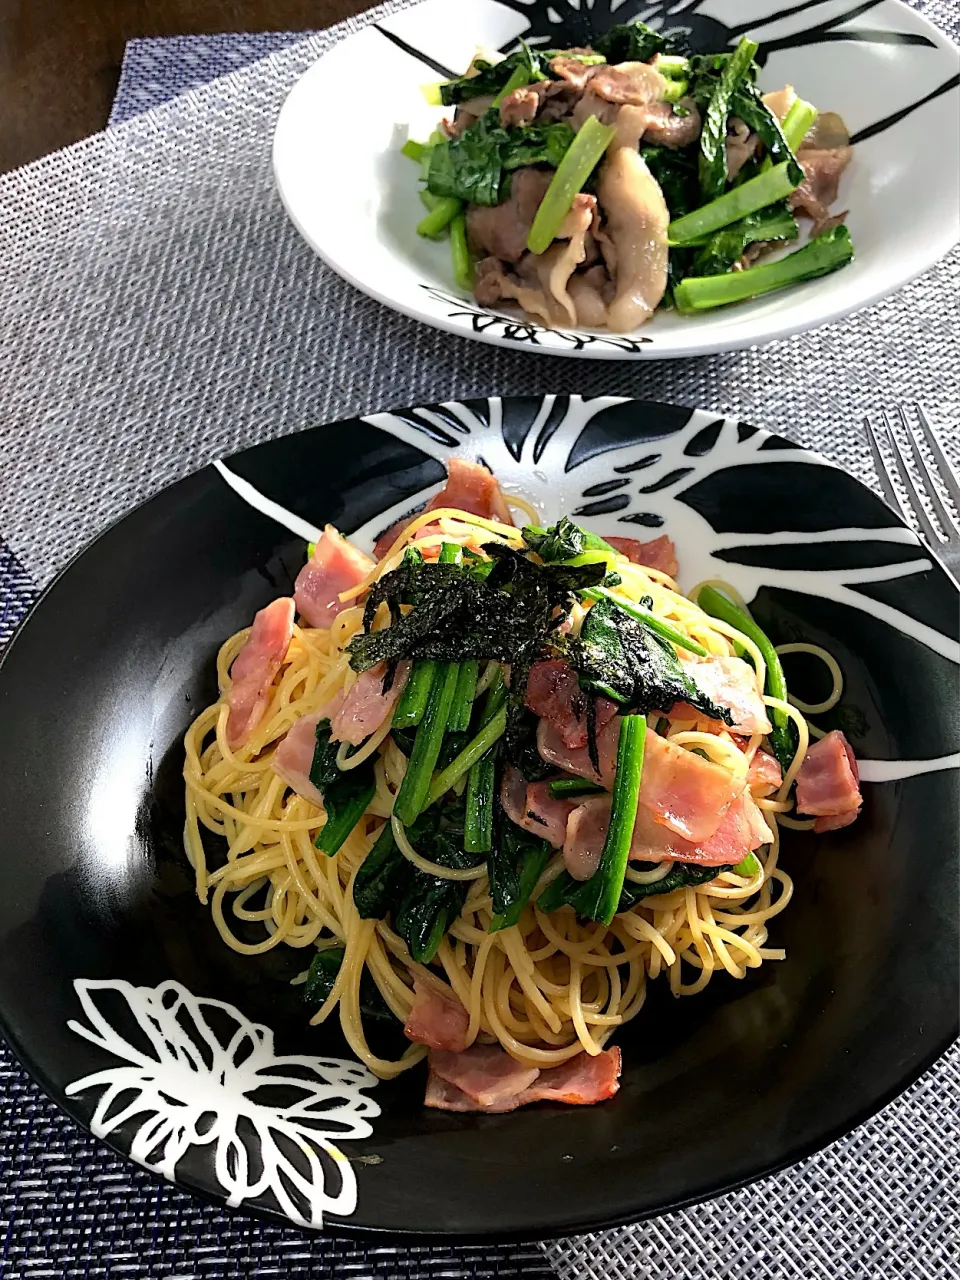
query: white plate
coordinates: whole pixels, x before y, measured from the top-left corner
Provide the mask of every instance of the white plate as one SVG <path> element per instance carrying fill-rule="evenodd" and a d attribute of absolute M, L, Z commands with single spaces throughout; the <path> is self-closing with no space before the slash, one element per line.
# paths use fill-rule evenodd
<path fill-rule="evenodd" d="M 353 285 L 398 311 L 454 334 L 551 353 L 616 359 L 682 357 L 750 346 L 819 326 L 890 294 L 941 257 L 958 238 L 960 166 L 960 50 L 926 20 L 898 0 L 829 0 L 805 5 L 774 0 L 622 0 L 427 0 L 348 36 L 308 70 L 290 93 L 280 113 L 273 144 L 277 186 L 291 219 L 318 255 Z M 405 138 L 425 139 L 444 111 L 427 106 L 419 86 L 463 71 L 478 45 L 510 48 L 519 37 L 555 47 L 636 15 L 657 26 L 690 28 L 694 47 L 717 52 L 746 33 L 761 43 L 763 90 L 792 83 L 802 96 L 842 115 L 858 145 L 842 183 L 838 207 L 847 207 L 857 257 L 850 266 L 824 278 L 702 316 L 662 313 L 629 337 L 581 330 L 548 330 L 519 316 L 483 309 L 453 284 L 448 243 L 424 240 L 414 232 L 422 212 L 415 166 L 399 153 Z"/>

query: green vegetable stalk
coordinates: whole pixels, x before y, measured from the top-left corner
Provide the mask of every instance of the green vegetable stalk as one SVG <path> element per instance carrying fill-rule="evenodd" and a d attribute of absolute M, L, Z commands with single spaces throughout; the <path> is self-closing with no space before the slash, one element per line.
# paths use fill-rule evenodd
<path fill-rule="evenodd" d="M 596 601 L 604 599 L 608 601 L 651 630 L 683 649 L 701 656 L 707 656 L 707 650 L 697 642 L 692 640 L 666 621 L 653 614 L 651 610 L 641 608 L 641 606 L 617 596 L 607 588 L 600 586 L 582 590 L 579 594 L 583 597 Z"/>
<path fill-rule="evenodd" d="M 534 253 L 543 253 L 553 241 L 575 198 L 601 159 L 615 135 L 615 128 L 603 125 L 596 117 L 592 116 L 585 121 L 560 163 L 537 211 L 527 239 L 527 248 Z"/>
<path fill-rule="evenodd" d="M 471 853 L 487 853 L 492 847 L 495 776 L 495 763 L 493 753 L 488 752 L 469 769 L 466 793 L 464 836 L 464 849 Z"/>
<path fill-rule="evenodd" d="M 444 232 L 458 216 L 462 217 L 462 201 L 452 197 L 436 197 L 436 204 L 418 224 L 416 230 L 419 235 L 426 238 L 437 239 L 441 238 Z"/>
<path fill-rule="evenodd" d="M 437 663 L 427 659 L 417 659 L 394 711 L 391 725 L 398 730 L 414 727 L 420 723 L 426 710 L 431 689 L 436 675 Z"/>
<path fill-rule="evenodd" d="M 638 807 L 647 728 L 645 716 L 628 715 L 621 718 L 616 770 L 609 826 L 597 871 L 578 890 L 570 902 L 581 916 L 610 924 L 617 911 L 624 883 Z"/>
<path fill-rule="evenodd" d="M 760 652 L 766 665 L 765 693 L 786 702 L 788 693 L 786 680 L 779 657 L 771 640 L 758 626 L 751 616 L 714 588 L 706 586 L 699 592 L 697 602 L 706 613 L 725 622 L 752 640 Z M 773 728 L 770 738 L 776 757 L 785 773 L 789 767 L 796 752 L 788 715 L 778 709 L 772 709 Z"/>
<path fill-rule="evenodd" d="M 848 229 L 843 224 L 823 233 L 803 247 L 777 261 L 734 273 L 701 277 L 687 277 L 676 286 L 673 297 L 680 313 L 692 314 L 758 296 L 781 288 L 825 275 L 841 268 L 853 260 L 854 252 Z"/>
<path fill-rule="evenodd" d="M 504 733 L 506 729 L 507 711 L 503 706 L 444 770 L 438 773 L 429 789 L 420 809 L 429 807 L 454 786 Z M 394 813 L 398 812 L 395 804 Z"/>
<path fill-rule="evenodd" d="M 451 257 L 454 276 L 457 286 L 468 292 L 472 291 L 474 283 L 474 261 L 468 246 L 466 232 L 466 219 L 461 207 L 450 221 L 449 227 L 450 233 Z"/>
<path fill-rule="evenodd" d="M 791 175 L 791 161 L 783 162 L 730 190 L 718 198 L 670 223 L 668 234 L 671 247 L 696 244 L 714 232 L 735 222 L 758 210 L 781 200 L 792 192 L 800 182 Z"/>
<path fill-rule="evenodd" d="M 439 757 L 459 676 L 459 663 L 440 663 L 432 686 L 425 714 L 418 728 L 407 770 L 395 800 L 393 812 L 405 826 L 410 826 L 427 805 L 432 776 Z"/>
<path fill-rule="evenodd" d="M 550 795 L 556 799 L 574 799 L 582 796 L 602 793 L 604 788 L 583 778 L 564 778 L 549 782 Z"/>

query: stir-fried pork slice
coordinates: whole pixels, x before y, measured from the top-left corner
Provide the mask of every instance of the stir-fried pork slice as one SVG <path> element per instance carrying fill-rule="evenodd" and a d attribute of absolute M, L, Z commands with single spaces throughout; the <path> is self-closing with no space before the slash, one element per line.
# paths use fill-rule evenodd
<path fill-rule="evenodd" d="M 592 328 L 606 327 L 608 318 L 608 304 L 613 295 L 613 285 L 604 268 L 597 264 L 582 273 L 573 275 L 568 284 L 568 291 L 576 311 L 579 327 Z"/>
<path fill-rule="evenodd" d="M 667 87 L 665 78 L 650 64 L 638 62 L 626 62 L 614 65 L 600 65 L 594 68 L 595 73 L 589 79 L 589 93 L 611 104 L 640 106 L 659 102 L 664 99 Z"/>
<path fill-rule="evenodd" d="M 382 662 L 360 674 L 330 718 L 331 739 L 357 746 L 379 729 L 391 714 L 407 681 L 412 664 L 408 659 L 398 663 L 391 686 L 385 692 L 383 686 L 387 671 L 387 664 Z"/>
<path fill-rule="evenodd" d="M 590 194 L 579 193 L 560 227 L 554 241 L 543 254 L 524 253 L 515 273 L 507 272 L 498 258 L 487 258 L 478 264 L 474 290 L 476 298 L 484 305 L 491 306 L 502 300 L 518 301 L 525 312 L 538 316 L 548 326 L 577 325 L 578 318 L 574 300 L 567 288 L 576 269 L 586 258 L 586 242 L 595 218 L 596 198 Z"/>
<path fill-rule="evenodd" d="M 762 697 L 758 691 L 753 668 L 744 660 L 735 656 L 711 656 L 704 658 L 685 653 L 680 656 L 681 664 L 703 693 L 721 708 L 729 709 L 733 716 L 732 732 L 745 735 L 770 733 L 771 726 Z M 673 713 L 683 718 L 682 710 L 675 706 Z M 691 718 L 700 718 L 694 710 Z"/>
<path fill-rule="evenodd" d="M 295 584 L 295 600 L 297 610 L 310 627 L 321 628 L 331 626 L 335 616 L 355 602 L 341 603 L 339 594 L 356 586 L 365 579 L 374 567 L 374 562 L 344 538 L 333 526 L 328 524 L 317 542 L 313 555 L 299 572 Z"/>
<path fill-rule="evenodd" d="M 587 64 L 574 57 L 568 56 L 559 56 L 551 59 L 550 66 L 554 74 L 574 87 L 577 91 L 582 91 L 598 69 L 597 65 Z"/>
<path fill-rule="evenodd" d="M 811 235 L 817 235 L 842 221 L 846 214 L 831 215 L 830 207 L 837 198 L 841 178 L 853 155 L 853 147 L 841 146 L 833 149 L 817 149 L 803 146 L 796 155 L 804 173 L 804 178 L 800 185 L 790 196 L 788 202 L 791 209 L 812 219 Z"/>
<path fill-rule="evenodd" d="M 478 256 L 489 256 L 514 264 L 518 263 L 526 252 L 526 241 L 536 213 L 552 178 L 553 171 L 529 166 L 512 172 L 509 199 L 496 206 L 469 206 L 467 213 L 467 231 L 471 246 Z"/>
<path fill-rule="evenodd" d="M 418 976 L 414 980 L 415 999 L 404 1027 L 404 1034 L 412 1041 L 423 1044 L 435 1049 L 458 1053 L 466 1050 L 469 1025 L 469 1016 L 461 1001 L 451 989 L 438 982 L 430 982 Z"/>
<path fill-rule="evenodd" d="M 782 123 L 790 108 L 797 99 L 797 95 L 792 85 L 787 84 L 783 89 L 767 93 L 762 96 L 762 101 L 778 119 Z"/>
<path fill-rule="evenodd" d="M 531 123 L 537 115 L 543 98 L 533 87 L 521 87 L 514 90 L 501 101 L 499 109 L 501 125 L 505 127 L 522 127 Z"/>
<path fill-rule="evenodd" d="M 528 783 L 514 767 L 508 766 L 504 773 L 501 785 L 500 797 L 505 814 L 519 827 L 559 848 L 564 844 L 568 817 L 575 806 L 572 802 L 551 797 L 549 782 Z"/>
<path fill-rule="evenodd" d="M 424 511 L 452 508 L 509 525 L 513 522 L 498 481 L 483 465 L 453 456 L 448 463 L 448 477 L 444 488 L 426 503 Z M 410 522 L 411 517 L 404 517 L 379 536 L 374 551 L 376 558 L 381 559 Z"/>
<path fill-rule="evenodd" d="M 498 1045 L 474 1045 L 462 1052 L 454 1053 L 443 1050 L 431 1050 L 428 1059 L 431 1071 L 464 1092 L 483 1108 L 502 1108 L 504 1104 L 515 1100 L 540 1075 L 537 1068 L 519 1063 L 511 1057 Z"/>
<path fill-rule="evenodd" d="M 647 120 L 642 141 L 656 145 L 663 145 L 673 149 L 678 149 L 689 145 L 699 138 L 702 126 L 701 116 L 692 98 L 683 98 L 676 105 L 681 111 L 675 111 L 674 104 L 665 102 L 651 103 L 647 109 Z"/>
<path fill-rule="evenodd" d="M 669 213 L 661 190 L 637 150 L 646 117 L 643 108 L 623 105 L 619 110 L 617 122 L 618 133 L 599 171 L 597 193 L 616 252 L 616 292 L 608 310 L 608 327 L 615 332 L 630 332 L 650 318 L 663 296 L 667 279 Z"/>
<path fill-rule="evenodd" d="M 643 542 L 626 537 L 612 536 L 605 538 L 617 551 L 633 563 L 662 571 L 672 578 L 676 578 L 679 568 L 675 545 L 669 536 L 662 535 L 654 539 Z"/>
<path fill-rule="evenodd" d="M 448 137 L 454 139 L 459 138 L 464 132 L 490 109 L 493 104 L 493 95 L 482 95 L 458 104 L 452 121 L 442 121 L 442 127 Z"/>
<path fill-rule="evenodd" d="M 317 713 L 300 717 L 290 729 L 278 745 L 270 762 L 275 773 L 279 776 L 301 797 L 318 806 L 323 804 L 322 795 L 310 780 L 310 773 L 316 748 L 316 730 L 318 722 L 324 717 L 324 713 Z"/>
<path fill-rule="evenodd" d="M 457 1057 L 465 1059 L 464 1063 L 451 1063 L 449 1054 L 440 1066 L 433 1052 L 429 1055 L 430 1072 L 425 1097 L 425 1106 L 451 1111 L 501 1113 L 538 1101 L 552 1101 L 575 1105 L 591 1105 L 611 1097 L 617 1092 L 621 1065 L 621 1052 L 616 1047 L 592 1056 L 582 1052 L 557 1067 L 544 1069 L 526 1068 L 515 1062 L 498 1046 L 474 1046 Z M 526 1086 L 519 1086 L 522 1073 L 533 1077 Z M 483 1090 L 484 1080 L 495 1081 L 493 1090 Z M 508 1092 L 504 1080 L 515 1086 Z"/>
<path fill-rule="evenodd" d="M 727 176 L 731 181 L 738 175 L 743 167 L 755 154 L 759 140 L 758 135 L 752 132 L 743 120 L 733 115 L 728 121 L 728 135 L 725 141 Z"/>
<path fill-rule="evenodd" d="M 284 597 L 274 601 L 256 614 L 248 637 L 231 667 L 232 684 L 227 696 L 229 711 L 226 729 L 228 747 L 235 748 L 244 743 L 262 719 L 269 702 L 271 686 L 285 658 L 292 636 L 295 608 L 294 599 Z"/>
<path fill-rule="evenodd" d="M 796 808 L 798 813 L 815 817 L 814 829 L 817 833 L 848 825 L 858 816 L 862 803 L 857 765 L 853 750 L 841 731 L 834 730 L 810 746 L 799 771 L 796 784 Z"/>

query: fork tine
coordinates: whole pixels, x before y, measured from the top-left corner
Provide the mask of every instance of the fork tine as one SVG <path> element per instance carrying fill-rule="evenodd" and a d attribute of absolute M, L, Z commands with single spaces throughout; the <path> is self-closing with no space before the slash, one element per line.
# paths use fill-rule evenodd
<path fill-rule="evenodd" d="M 922 406 L 918 402 L 915 406 L 919 421 L 921 433 L 928 446 L 938 468 L 941 480 L 957 507 L 960 508 L 960 486 L 953 469 L 943 450 L 936 433 Z"/>
<path fill-rule="evenodd" d="M 944 536 L 949 537 L 956 529 L 956 523 L 937 492 L 935 477 L 920 452 L 914 432 L 908 419 L 904 407 L 900 405 L 897 412 L 915 464 L 921 476 L 925 476 L 928 480 L 925 490 L 926 495 L 940 524 Z"/>
<path fill-rule="evenodd" d="M 934 546 L 939 546 L 942 542 L 940 534 L 929 519 L 920 494 L 909 471 L 903 451 L 893 431 L 888 417 L 884 412 L 881 417 L 889 444 L 892 450 L 900 479 L 905 489 L 912 511 L 926 538 Z"/>
<path fill-rule="evenodd" d="M 886 503 L 908 524 L 909 520 L 890 477 L 885 460 L 879 446 L 876 427 L 869 417 L 864 417 L 864 426 L 868 444 L 872 454 L 875 469 Z"/>

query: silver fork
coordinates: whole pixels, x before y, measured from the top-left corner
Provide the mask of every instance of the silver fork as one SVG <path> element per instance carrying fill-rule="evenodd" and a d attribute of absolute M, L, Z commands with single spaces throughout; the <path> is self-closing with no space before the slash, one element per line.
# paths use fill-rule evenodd
<path fill-rule="evenodd" d="M 960 524 L 942 500 L 938 485 L 947 493 L 960 511 L 960 481 L 952 467 L 922 406 L 914 405 L 920 433 L 934 461 L 934 468 L 929 467 L 919 449 L 916 432 L 902 404 L 896 409 L 894 424 L 885 410 L 876 418 L 865 417 L 864 427 L 884 496 L 888 504 L 909 525 L 916 524 L 930 548 L 960 588 Z M 918 488 L 908 466 L 904 442 L 921 480 Z M 894 483 L 895 472 L 907 496 L 907 509 L 902 503 Z M 894 461 L 895 470 L 887 463 L 880 443 L 885 443 Z M 936 524 L 931 520 L 924 502 L 925 497 L 936 519 Z"/>

